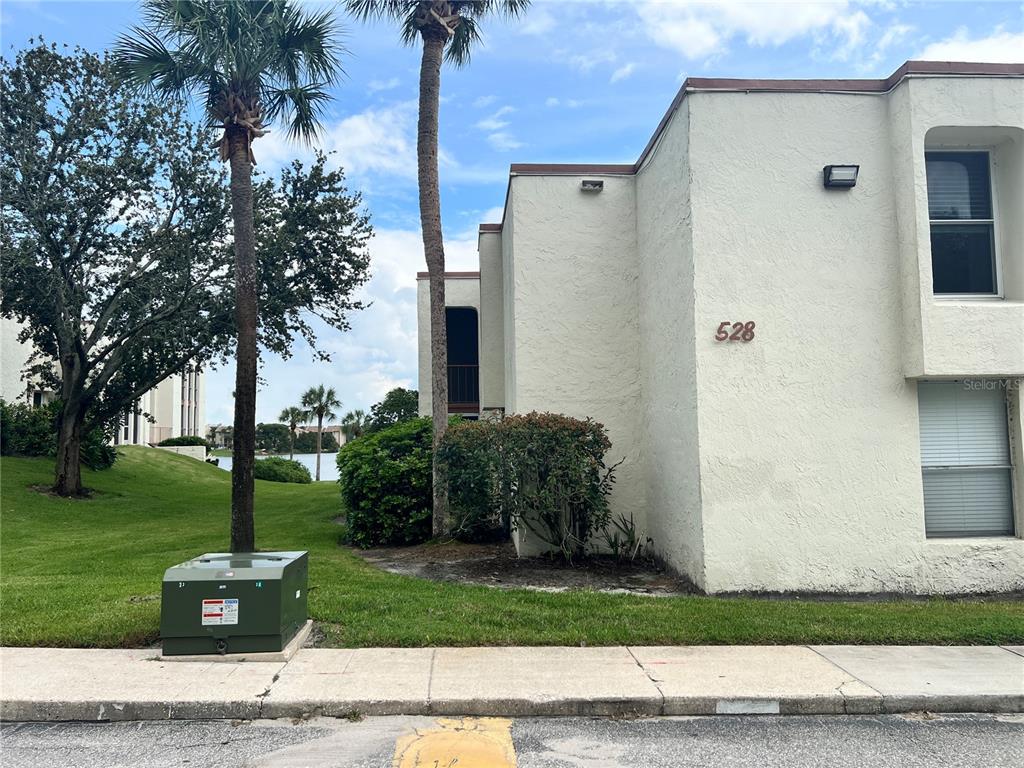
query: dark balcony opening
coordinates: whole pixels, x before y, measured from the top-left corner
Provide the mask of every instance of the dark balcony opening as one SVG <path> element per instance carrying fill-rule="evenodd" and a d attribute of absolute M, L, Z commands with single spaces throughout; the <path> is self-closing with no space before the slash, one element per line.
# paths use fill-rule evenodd
<path fill-rule="evenodd" d="M 448 404 L 450 413 L 463 413 L 474 414 L 479 412 L 479 358 L 478 317 L 475 308 L 446 308 L 447 338 L 448 385 Z"/>

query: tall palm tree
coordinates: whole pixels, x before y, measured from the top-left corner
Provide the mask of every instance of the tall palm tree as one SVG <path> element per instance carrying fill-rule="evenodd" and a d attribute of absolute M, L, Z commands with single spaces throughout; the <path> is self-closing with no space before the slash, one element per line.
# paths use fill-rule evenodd
<path fill-rule="evenodd" d="M 332 421 L 337 418 L 334 408 L 341 408 L 342 403 L 337 397 L 334 389 L 321 385 L 308 389 L 303 395 L 301 401 L 302 406 L 307 410 L 309 420 L 316 416 L 317 424 L 315 480 L 320 481 L 320 460 L 322 449 L 322 432 L 324 420 Z"/>
<path fill-rule="evenodd" d="M 370 420 L 364 410 L 360 409 L 355 409 L 346 413 L 341 422 L 341 428 L 347 440 L 351 440 L 362 436 L 368 427 Z"/>
<path fill-rule="evenodd" d="M 481 41 L 478 23 L 486 17 L 497 15 L 516 19 L 529 5 L 531 0 L 345 0 L 350 13 L 361 20 L 386 19 L 399 23 L 402 42 L 411 46 L 421 39 L 423 48 L 420 68 L 417 146 L 419 200 L 422 236 L 429 280 L 432 374 L 431 381 L 434 456 L 438 456 L 438 449 L 447 426 L 448 412 L 447 350 L 445 312 L 445 268 L 438 175 L 438 135 L 441 63 L 445 60 L 459 68 L 469 63 L 472 47 Z M 448 503 L 447 474 L 442 462 L 434 460 L 433 465 L 433 534 L 439 536 L 447 532 Z"/>
<path fill-rule="evenodd" d="M 297 427 L 309 421 L 309 413 L 301 407 L 292 406 L 282 410 L 279 416 L 279 420 L 288 426 L 290 438 L 290 447 L 289 458 L 294 459 L 294 444 L 297 432 Z"/>
<path fill-rule="evenodd" d="M 252 170 L 255 160 L 251 143 L 268 132 L 266 126 L 278 117 L 286 121 L 288 137 L 308 142 L 316 135 L 325 104 L 330 99 L 327 89 L 341 73 L 334 15 L 329 11 L 307 13 L 288 0 L 142 0 L 144 27 L 135 27 L 119 38 L 114 52 L 118 70 L 126 83 L 175 98 L 194 97 L 203 106 L 207 118 L 222 132 L 217 145 L 221 161 L 229 161 L 235 256 L 234 264 L 237 338 L 232 487 L 231 550 L 255 551 L 253 508 L 257 361 L 257 269 L 254 244 Z"/>

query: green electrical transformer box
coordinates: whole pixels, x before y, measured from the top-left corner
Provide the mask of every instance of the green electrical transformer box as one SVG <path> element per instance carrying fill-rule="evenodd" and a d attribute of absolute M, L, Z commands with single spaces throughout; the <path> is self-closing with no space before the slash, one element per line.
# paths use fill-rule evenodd
<path fill-rule="evenodd" d="M 210 553 L 168 568 L 163 579 L 160 629 L 164 656 L 176 655 L 281 652 L 307 621 L 308 553 L 303 551 L 290 552 L 228 553 Z"/>

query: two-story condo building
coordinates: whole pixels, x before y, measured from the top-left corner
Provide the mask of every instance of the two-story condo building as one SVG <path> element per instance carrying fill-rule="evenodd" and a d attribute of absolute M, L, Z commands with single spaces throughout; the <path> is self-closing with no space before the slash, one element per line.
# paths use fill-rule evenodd
<path fill-rule="evenodd" d="M 886 80 L 686 80 L 648 145 L 633 165 L 512 165 L 502 222 L 479 227 L 480 273 L 451 274 L 447 280 L 451 411 L 465 413 L 551 411 L 604 422 L 614 443 L 609 460 L 623 459 L 613 497 L 614 510 L 635 515 L 665 562 L 711 593 L 743 590 L 956 593 L 1024 590 L 1024 463 L 1021 419 L 1024 372 L 1024 65 L 908 62 Z M 427 290 L 420 279 L 420 411 L 430 413 Z"/>

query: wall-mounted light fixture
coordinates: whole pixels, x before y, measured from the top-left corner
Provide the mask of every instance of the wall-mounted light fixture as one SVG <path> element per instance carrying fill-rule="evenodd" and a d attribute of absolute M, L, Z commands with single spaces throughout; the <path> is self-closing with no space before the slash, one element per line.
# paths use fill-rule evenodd
<path fill-rule="evenodd" d="M 855 186 L 857 181 L 859 169 L 859 165 L 826 165 L 823 169 L 824 186 L 827 188 L 851 188 Z"/>
<path fill-rule="evenodd" d="M 603 180 L 584 179 L 581 183 L 581 190 L 584 192 L 601 192 L 603 189 Z"/>

